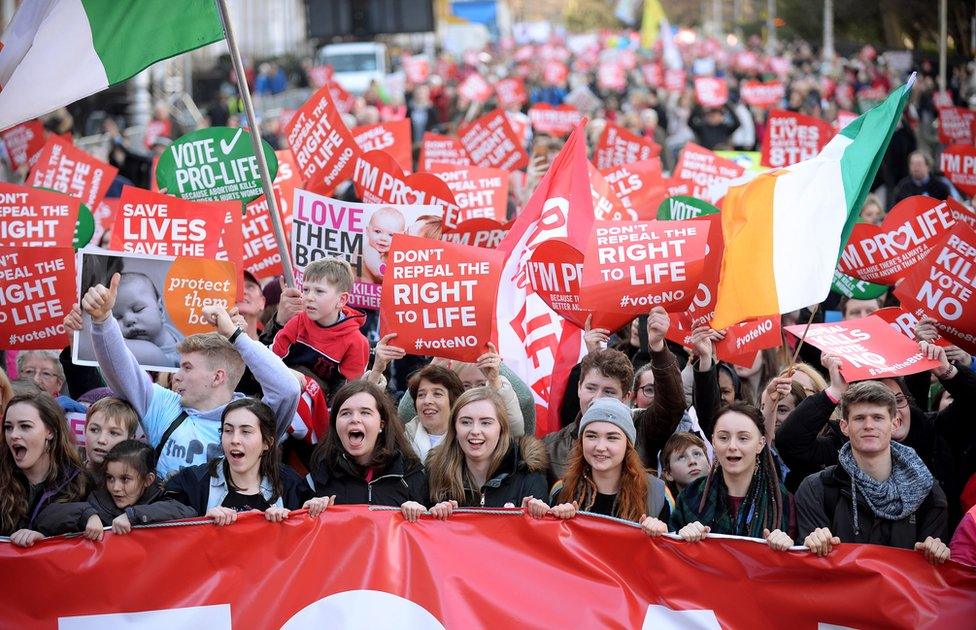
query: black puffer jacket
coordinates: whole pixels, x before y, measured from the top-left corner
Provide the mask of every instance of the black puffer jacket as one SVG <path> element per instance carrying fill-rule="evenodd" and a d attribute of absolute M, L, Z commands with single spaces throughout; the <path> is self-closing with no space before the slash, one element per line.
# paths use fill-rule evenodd
<path fill-rule="evenodd" d="M 104 526 L 110 526 L 116 517 L 126 513 L 131 525 L 143 525 L 196 517 L 196 512 L 190 507 L 167 497 L 161 484 L 157 483 L 147 488 L 135 505 L 122 509 L 116 506 L 111 496 L 105 488 L 100 488 L 90 494 L 86 502 L 60 503 L 52 504 L 41 512 L 36 522 L 37 530 L 46 535 L 56 535 L 84 531 L 91 515 L 97 515 Z"/>
<path fill-rule="evenodd" d="M 315 496 L 329 496 L 336 495 L 336 504 L 366 504 L 398 507 L 409 500 L 423 504 L 427 502 L 428 490 L 426 476 L 422 466 L 417 460 L 404 458 L 399 452 L 385 469 L 373 472 L 372 480 L 367 482 L 362 468 L 353 462 L 344 453 L 331 469 L 326 465 L 316 466 L 309 476 Z"/>
<path fill-rule="evenodd" d="M 474 489 L 466 485 L 464 502 L 460 502 L 460 507 L 503 507 L 508 503 L 520 508 L 523 498 L 531 496 L 544 501 L 548 500 L 548 485 L 546 479 L 548 459 L 545 445 L 537 439 L 527 436 L 512 444 L 494 476 L 479 489 Z"/>

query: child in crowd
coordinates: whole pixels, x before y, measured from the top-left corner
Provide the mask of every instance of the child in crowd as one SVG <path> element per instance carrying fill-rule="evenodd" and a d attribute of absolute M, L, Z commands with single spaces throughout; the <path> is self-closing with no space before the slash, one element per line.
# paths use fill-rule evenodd
<path fill-rule="evenodd" d="M 688 432 L 680 432 L 671 436 L 666 443 L 662 451 L 661 459 L 663 476 L 671 492 L 675 497 L 695 480 L 707 474 L 710 467 L 705 442 L 695 434 Z"/>
<path fill-rule="evenodd" d="M 116 444 L 135 437 L 138 426 L 139 419 L 133 407 L 120 398 L 109 396 L 94 402 L 87 410 L 85 426 L 85 458 L 88 471 L 99 475 L 104 471 L 104 461 L 107 454 Z"/>
<path fill-rule="evenodd" d="M 103 540 L 104 527 L 111 526 L 113 533 L 120 535 L 129 534 L 133 525 L 144 525 L 193 517 L 197 515 L 190 507 L 165 496 L 164 490 L 155 473 L 156 455 L 151 446 L 138 440 L 129 439 L 116 443 L 104 457 L 104 477 L 85 502 L 57 503 L 46 508 L 38 517 L 38 530 L 47 535 L 55 535 L 83 531 L 86 538 L 96 541 Z"/>
<path fill-rule="evenodd" d="M 359 329 L 365 321 L 365 315 L 347 305 L 354 280 L 352 269 L 348 262 L 334 258 L 324 258 L 312 262 L 305 268 L 302 283 L 304 310 L 290 319 L 273 337 L 272 349 L 290 367 L 306 367 L 327 385 L 326 397 L 330 404 L 334 394 L 344 382 L 358 379 L 364 374 L 369 356 L 369 342 Z M 268 329 L 261 339 L 268 341 Z M 269 329 L 278 327 L 269 323 Z"/>

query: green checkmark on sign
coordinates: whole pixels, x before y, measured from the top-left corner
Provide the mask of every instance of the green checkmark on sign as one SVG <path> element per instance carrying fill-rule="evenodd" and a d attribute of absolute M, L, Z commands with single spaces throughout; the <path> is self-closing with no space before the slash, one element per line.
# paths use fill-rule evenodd
<path fill-rule="evenodd" d="M 260 175 L 249 132 L 239 128 L 213 127 L 195 131 L 180 137 L 159 158 L 156 169 L 158 187 L 167 189 L 168 194 L 192 201 L 214 201 L 237 200 L 248 202 L 263 194 Z M 276 176 L 278 167 L 275 151 L 263 139 L 261 143 L 272 179 Z"/>
<path fill-rule="evenodd" d="M 657 216 L 658 220 L 686 220 L 718 213 L 719 209 L 713 205 L 705 201 L 688 196 L 680 195 L 666 198 L 659 206 Z"/>

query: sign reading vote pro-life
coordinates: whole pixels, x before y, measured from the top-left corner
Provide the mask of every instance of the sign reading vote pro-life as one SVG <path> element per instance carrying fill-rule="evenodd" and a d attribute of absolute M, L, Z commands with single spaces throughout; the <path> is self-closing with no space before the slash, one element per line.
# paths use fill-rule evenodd
<path fill-rule="evenodd" d="M 220 201 L 237 200 L 249 202 L 263 193 L 257 158 L 254 153 L 249 132 L 239 128 L 211 127 L 186 134 L 173 143 L 159 158 L 156 168 L 157 183 L 160 189 L 167 189 L 168 194 L 192 201 Z M 277 159 L 274 151 L 268 143 L 262 140 L 262 146 L 272 180 L 277 172 Z"/>

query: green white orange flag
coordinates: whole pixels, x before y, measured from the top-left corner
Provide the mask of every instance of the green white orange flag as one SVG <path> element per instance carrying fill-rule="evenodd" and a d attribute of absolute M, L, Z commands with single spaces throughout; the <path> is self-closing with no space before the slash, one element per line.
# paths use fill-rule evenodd
<path fill-rule="evenodd" d="M 129 78 L 156 62 L 222 39 L 224 32 L 216 5 L 212 0 L 29 0 L 21 4 L 0 40 L 0 130 L 50 112 Z"/>
<path fill-rule="evenodd" d="M 880 164 L 914 83 L 914 74 L 909 82 L 892 92 L 885 101 L 842 129 L 816 157 L 787 167 L 766 172 L 743 184 L 731 186 L 726 194 L 722 210 L 722 226 L 725 244 L 712 328 L 719 329 L 753 318 L 788 312 L 819 303 L 827 297 L 837 262 Z"/>

